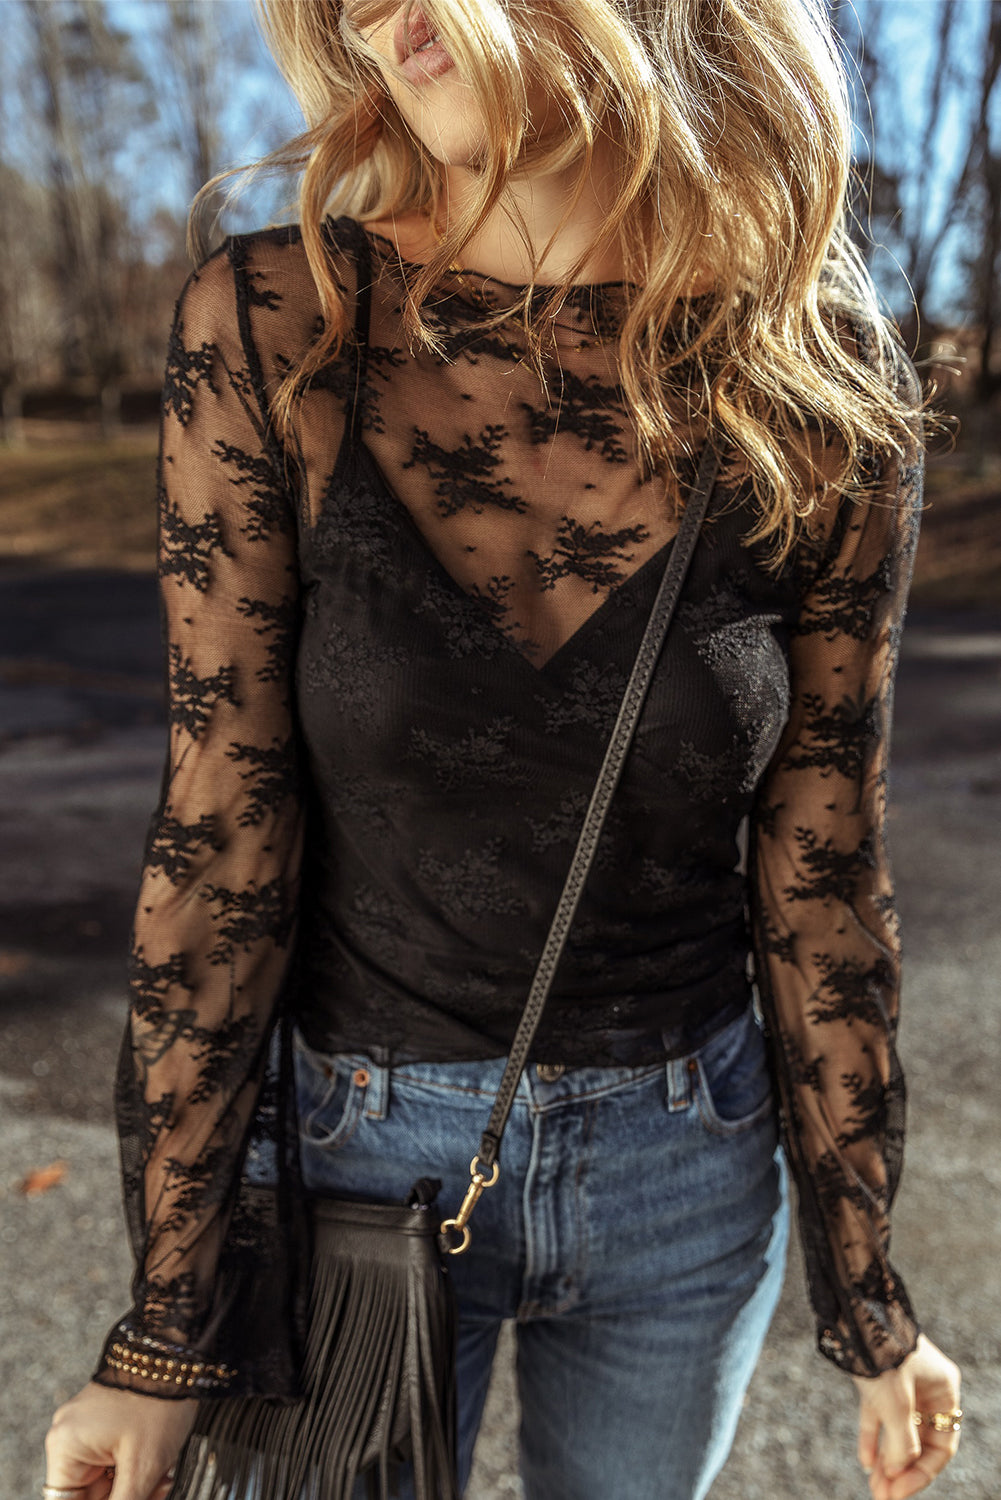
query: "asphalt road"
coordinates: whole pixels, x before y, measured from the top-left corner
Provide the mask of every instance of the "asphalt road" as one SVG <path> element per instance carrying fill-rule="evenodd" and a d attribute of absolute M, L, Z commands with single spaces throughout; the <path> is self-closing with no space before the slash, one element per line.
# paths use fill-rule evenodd
<path fill-rule="evenodd" d="M 125 1011 L 125 950 L 145 825 L 156 798 L 162 762 L 159 642 L 155 597 L 146 577 L 111 573 L 0 572 L 0 1334 L 0 1500 L 26 1500 L 39 1492 L 42 1437 L 51 1407 L 85 1381 L 103 1333 L 127 1302 L 128 1267 L 119 1208 L 110 1084 Z M 890 830 L 906 954 L 902 1054 L 911 1089 L 908 1157 L 895 1216 L 894 1257 L 929 1333 L 964 1366 L 967 1421 L 960 1456 L 933 1492 L 942 1500 L 996 1500 L 1001 1494 L 1001 1280 L 998 1273 L 1001 1016 L 1001 618 L 912 615 L 908 618 L 898 693 Z M 851 1383 L 814 1354 L 798 1255 L 750 1393 L 732 1459 L 711 1493 L 713 1500 L 861 1500 L 869 1493 L 854 1459 L 854 1396 Z M 507 1338 L 499 1355 L 470 1497 L 489 1500 L 521 1494 L 515 1474 L 516 1401 Z M 28 1196 L 19 1189 L 28 1173 L 54 1164 L 57 1183 Z"/>

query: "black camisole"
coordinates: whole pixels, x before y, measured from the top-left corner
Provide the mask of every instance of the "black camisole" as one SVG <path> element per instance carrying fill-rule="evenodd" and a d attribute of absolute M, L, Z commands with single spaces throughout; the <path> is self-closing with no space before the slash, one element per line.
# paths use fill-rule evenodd
<path fill-rule="evenodd" d="M 588 612 L 546 656 L 495 602 L 520 565 L 518 527 L 536 502 L 530 485 L 510 485 L 501 503 L 476 492 L 475 455 L 451 451 L 447 516 L 437 504 L 426 523 L 445 535 L 476 504 L 506 567 L 471 590 L 456 581 L 385 476 L 365 439 L 362 415 L 374 402 L 367 357 L 372 296 L 366 267 L 357 304 L 357 381 L 323 511 L 299 551 L 304 610 L 295 683 L 312 793 L 303 906 L 304 976 L 299 1021 L 314 1046 L 369 1051 L 389 1060 L 492 1057 L 507 1051 L 556 902 L 606 743 L 672 541 L 663 542 L 642 562 L 633 555 L 646 526 L 581 521 L 568 483 L 545 503 L 554 549 L 522 569 L 521 589 L 554 590 L 568 576 L 580 583 Z M 749 936 L 737 835 L 788 714 L 787 642 L 798 601 L 791 580 L 770 581 L 739 541 L 747 509 L 734 508 L 710 521 L 696 555 L 535 1045 L 533 1058 L 569 1064 L 636 1064 L 687 1051 L 747 1003 Z M 592 451 L 587 471 L 599 493 L 612 458 Z M 520 440 L 515 430 L 494 444 L 499 454 Z M 579 548 L 560 543 L 574 527 L 585 536 Z"/>

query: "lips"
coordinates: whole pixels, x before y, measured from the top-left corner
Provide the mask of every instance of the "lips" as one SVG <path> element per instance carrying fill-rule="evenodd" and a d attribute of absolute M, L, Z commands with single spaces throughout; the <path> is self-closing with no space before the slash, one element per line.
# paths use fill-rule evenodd
<path fill-rule="evenodd" d="M 442 43 L 428 18 L 420 7 L 412 9 L 409 29 L 405 23 L 405 18 L 401 18 L 394 35 L 397 58 L 402 73 L 410 80 L 416 82 L 439 76 L 454 66 L 454 62 Z M 428 42 L 433 42 L 432 46 L 420 51 Z"/>
<path fill-rule="evenodd" d="M 412 54 L 436 35 L 428 19 L 420 7 L 414 7 L 411 12 L 411 23 L 408 31 L 405 15 L 399 22 L 394 37 L 398 62 L 402 64 Z"/>

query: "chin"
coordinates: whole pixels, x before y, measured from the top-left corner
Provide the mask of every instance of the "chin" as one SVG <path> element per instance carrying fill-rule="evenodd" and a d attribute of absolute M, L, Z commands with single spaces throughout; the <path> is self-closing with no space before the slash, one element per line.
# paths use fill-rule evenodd
<path fill-rule="evenodd" d="M 471 121 L 456 119 L 447 122 L 435 120 L 433 110 L 413 111 L 401 108 L 410 129 L 429 154 L 442 165 L 473 168 L 482 166 L 488 146 L 487 134 L 482 126 Z"/>
<path fill-rule="evenodd" d="M 425 142 L 426 149 L 440 164 L 447 166 L 465 168 L 478 171 L 484 168 L 486 156 L 486 142 L 480 138 L 472 142 L 462 141 L 451 144 L 440 141 L 431 141 Z"/>

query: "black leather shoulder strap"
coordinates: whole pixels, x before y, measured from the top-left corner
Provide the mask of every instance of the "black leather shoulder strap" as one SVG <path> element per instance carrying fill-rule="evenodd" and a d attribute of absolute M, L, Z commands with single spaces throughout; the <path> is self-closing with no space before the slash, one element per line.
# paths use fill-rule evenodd
<path fill-rule="evenodd" d="M 569 871 L 535 974 L 486 1129 L 479 1148 L 479 1165 L 488 1169 L 495 1163 L 517 1087 L 531 1048 L 594 856 L 609 806 L 615 791 L 652 676 L 663 646 L 718 473 L 719 456 L 710 440 L 704 448 L 696 480 L 689 497 L 604 756 Z"/>
<path fill-rule="evenodd" d="M 367 382 L 370 328 L 373 285 L 373 263 L 371 247 L 363 226 L 354 222 L 357 277 L 355 331 L 356 355 L 356 386 L 353 398 L 351 416 L 352 443 L 357 443 L 361 436 L 361 424 L 365 403 L 364 398 Z"/>

